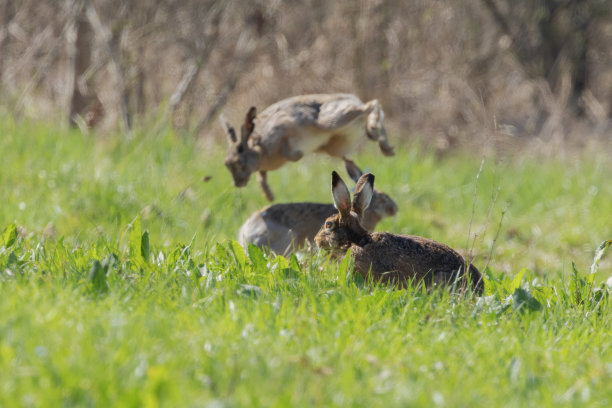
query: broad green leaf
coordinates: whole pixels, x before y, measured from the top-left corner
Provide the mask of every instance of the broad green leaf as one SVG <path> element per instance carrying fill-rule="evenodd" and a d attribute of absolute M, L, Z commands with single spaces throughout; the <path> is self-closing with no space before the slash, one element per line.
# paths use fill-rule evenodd
<path fill-rule="evenodd" d="M 128 237 L 129 250 L 131 258 L 140 258 L 142 255 L 142 251 L 141 247 L 142 239 L 141 224 L 140 217 L 136 217 L 130 225 L 130 229 Z"/>
<path fill-rule="evenodd" d="M 141 251 L 141 255 L 144 261 L 148 262 L 150 258 L 150 250 L 149 233 L 150 232 L 146 231 L 142 234 L 141 239 L 141 246 L 140 244 Z"/>
<path fill-rule="evenodd" d="M 483 276 L 483 280 L 484 286 L 483 296 L 489 296 L 495 294 L 497 289 L 497 283 Z"/>
<path fill-rule="evenodd" d="M 267 262 L 265 257 L 263 253 L 260 248 L 252 244 L 248 244 L 247 251 L 248 251 L 249 257 L 254 266 L 257 271 L 262 272 L 267 269 Z"/>
<path fill-rule="evenodd" d="M 248 260 L 244 250 L 240 244 L 236 241 L 234 239 L 230 239 L 230 247 L 233 253 L 237 263 L 242 267 L 243 267 L 247 264 Z"/>
<path fill-rule="evenodd" d="M 516 289 L 520 288 L 524 276 L 527 270 L 526 268 L 523 268 L 515 275 L 511 282 L 509 287 L 509 291 L 510 293 L 514 293 Z"/>
<path fill-rule="evenodd" d="M 11 251 L 11 252 L 8 257 L 6 263 L 7 266 L 12 267 L 18 267 L 20 263 L 20 261 L 18 257 L 15 253 L 15 251 Z"/>
<path fill-rule="evenodd" d="M 214 256 L 214 258 L 218 262 L 225 263 L 234 262 L 234 260 L 232 256 L 230 251 L 224 246 L 218 243 L 217 243 L 214 248 L 213 252 Z"/>
<path fill-rule="evenodd" d="M 503 277 L 496 277 L 488 266 L 483 273 L 484 287 L 484 291 L 483 296 L 488 296 L 496 294 L 502 290 L 503 291 L 503 283 L 501 279 Z M 504 296 L 505 293 L 499 293 L 500 296 Z"/>
<path fill-rule="evenodd" d="M 282 269 L 289 268 L 289 264 L 286 258 L 282 256 L 278 255 L 277 255 L 274 260 L 274 262 L 277 266 L 277 268 Z"/>
<path fill-rule="evenodd" d="M 109 288 L 107 281 L 107 271 L 103 267 L 99 260 L 95 260 L 93 263 L 88 275 L 88 279 L 93 290 L 100 293 L 107 292 Z"/>
<path fill-rule="evenodd" d="M 544 305 L 549 304 L 553 304 L 557 302 L 558 298 L 554 288 L 546 286 L 538 286 L 533 289 L 532 294 L 540 303 Z"/>
<path fill-rule="evenodd" d="M 17 229 L 15 224 L 10 224 L 10 225 L 6 227 L 3 233 L 3 243 L 4 247 L 8 248 L 14 244 L 17 238 Z"/>
<path fill-rule="evenodd" d="M 167 265 L 170 266 L 175 266 L 176 264 L 182 256 L 184 252 L 186 249 L 185 245 L 179 243 L 169 254 L 167 258 Z"/>
<path fill-rule="evenodd" d="M 512 295 L 512 299 L 513 303 L 512 306 L 514 311 L 519 311 L 523 312 L 528 311 L 537 311 L 542 309 L 542 306 L 538 300 L 527 291 L 521 288 L 517 288 Z"/>
<path fill-rule="evenodd" d="M 595 275 L 594 274 L 590 274 L 586 276 L 585 281 L 588 285 L 592 285 L 594 282 Z"/>
<path fill-rule="evenodd" d="M 296 253 L 292 253 L 290 257 L 290 259 L 289 264 L 291 268 L 297 272 L 301 273 L 301 268 L 299 264 L 299 262 L 295 254 Z"/>

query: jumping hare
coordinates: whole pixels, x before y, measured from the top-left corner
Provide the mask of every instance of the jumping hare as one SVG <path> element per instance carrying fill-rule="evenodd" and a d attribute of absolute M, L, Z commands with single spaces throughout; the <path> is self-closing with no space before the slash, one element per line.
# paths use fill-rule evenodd
<path fill-rule="evenodd" d="M 362 223 L 363 216 L 373 196 L 374 175 L 370 173 L 361 176 L 356 186 L 352 206 L 349 191 L 337 172 L 332 172 L 332 193 L 338 213 L 328 218 L 315 237 L 316 244 L 320 248 L 329 250 L 337 255 L 342 255 L 350 248 L 355 270 L 364 277 L 371 275 L 375 281 L 390 282 L 403 286 L 408 279 L 414 282 L 423 282 L 427 285 L 447 285 L 456 282 L 464 286 L 467 281 L 465 274 L 467 263 L 463 257 L 447 245 L 423 237 L 399 235 L 383 232 L 368 233 Z M 474 266 L 469 264 L 469 280 L 475 293 L 482 294 L 484 287 L 481 274 Z"/>
<path fill-rule="evenodd" d="M 242 225 L 238 234 L 238 240 L 244 248 L 250 243 L 260 247 L 267 247 L 277 254 L 287 255 L 292 251 L 314 242 L 314 238 L 320 227 L 327 218 L 337 212 L 333 204 L 302 202 L 300 203 L 291 203 L 277 204 L 261 209 L 250 216 Z M 395 215 L 397 211 L 397 205 L 388 195 L 378 190 L 374 190 L 370 204 L 364 213 L 361 223 L 366 230 L 372 231 L 382 218 Z M 351 161 L 345 161 L 347 172 L 356 183 L 362 175 L 362 171 Z"/>
<path fill-rule="evenodd" d="M 356 145 L 356 139 L 365 132 L 370 139 L 378 141 L 382 153 L 387 156 L 394 156 L 394 148 L 389 144 L 383 123 L 384 113 L 377 99 L 364 103 L 352 94 L 316 94 L 297 96 L 282 100 L 270 106 L 257 116 L 254 106 L 248 111 L 238 140 L 235 130 L 221 118 L 223 124 L 228 134 L 231 146 L 224 163 L 233 175 L 235 187 L 243 187 L 247 184 L 252 173 L 258 172 L 258 180 L 268 200 L 273 202 L 274 196 L 266 180 L 267 171 L 278 169 L 288 161 L 299 161 L 304 155 L 314 152 L 323 152 L 335 157 L 346 158 Z"/>

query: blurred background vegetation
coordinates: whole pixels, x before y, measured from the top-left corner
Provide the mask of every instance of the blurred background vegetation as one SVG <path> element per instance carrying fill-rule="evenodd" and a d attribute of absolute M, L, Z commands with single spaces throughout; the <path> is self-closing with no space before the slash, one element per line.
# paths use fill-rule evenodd
<path fill-rule="evenodd" d="M 313 0 L 187 0 L 179 2 L 168 0 L 0 0 L 0 112 L 27 118 L 55 118 L 86 130 L 94 126 L 101 135 L 121 129 L 126 135 L 135 126 L 155 121 L 196 137 L 222 137 L 216 119 L 221 110 L 233 121 L 238 121 L 251 104 L 261 108 L 275 101 L 299 93 L 353 92 L 365 100 L 378 98 L 385 108 L 388 124 L 400 138 L 419 138 L 442 153 L 457 146 L 478 146 L 497 151 L 525 145 L 554 153 L 566 147 L 587 144 L 595 140 L 609 142 L 612 126 L 612 10 L 608 0 L 341 0 L 337 1 Z"/>

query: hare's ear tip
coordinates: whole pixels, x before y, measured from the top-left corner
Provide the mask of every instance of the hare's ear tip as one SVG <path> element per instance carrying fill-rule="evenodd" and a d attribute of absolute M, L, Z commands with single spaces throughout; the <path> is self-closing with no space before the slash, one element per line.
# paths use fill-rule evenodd
<path fill-rule="evenodd" d="M 338 185 L 342 182 L 342 180 L 340 176 L 336 171 L 332 171 L 332 188 L 336 187 Z"/>
<path fill-rule="evenodd" d="M 255 106 L 251 106 L 246 115 L 246 122 L 249 123 L 253 122 L 257 115 Z"/>

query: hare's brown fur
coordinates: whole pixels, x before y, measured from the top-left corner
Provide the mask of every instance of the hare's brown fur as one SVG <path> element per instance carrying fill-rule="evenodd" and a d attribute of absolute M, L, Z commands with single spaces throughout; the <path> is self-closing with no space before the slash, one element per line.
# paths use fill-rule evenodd
<path fill-rule="evenodd" d="M 260 247 L 267 247 L 277 254 L 287 255 L 290 251 L 299 249 L 306 244 L 314 243 L 314 238 L 324 220 L 337 212 L 333 204 L 303 202 L 299 203 L 286 203 L 269 206 L 252 214 L 242 225 L 238 234 L 238 240 L 244 247 L 250 243 Z M 373 231 L 379 221 L 385 217 L 396 215 L 397 205 L 388 195 L 383 192 L 375 190 L 369 207 L 364 213 L 362 224 L 368 231 Z M 363 172 L 351 161 L 346 162 L 347 171 L 353 180 L 357 181 Z"/>
<path fill-rule="evenodd" d="M 481 275 L 475 266 L 467 263 L 461 255 L 446 245 L 434 240 L 417 236 L 399 235 L 383 232 L 368 233 L 361 223 L 362 214 L 369 204 L 373 189 L 374 176 L 370 174 L 363 175 L 357 184 L 354 200 L 351 206 L 349 191 L 335 171 L 332 175 L 332 192 L 338 213 L 328 218 L 316 236 L 315 241 L 320 248 L 327 249 L 339 255 L 343 254 L 350 248 L 355 270 L 366 278 L 370 276 L 376 281 L 391 282 L 404 286 L 408 281 L 423 282 L 427 285 L 438 284 L 451 284 L 456 281 L 460 287 L 464 286 L 468 276 L 473 289 L 477 294 L 481 294 L 484 286 Z M 469 272 L 465 273 L 466 268 Z"/>
<path fill-rule="evenodd" d="M 251 108 L 246 116 L 239 140 L 233 128 L 224 122 L 231 144 L 225 163 L 232 174 L 235 186 L 242 187 L 247 184 L 252 173 L 258 172 L 259 182 L 269 200 L 273 201 L 274 197 L 267 183 L 267 171 L 275 170 L 289 161 L 299 161 L 304 155 L 316 152 L 322 152 L 334 157 L 345 158 L 355 149 L 359 136 L 365 133 L 369 138 L 378 141 L 382 153 L 388 156 L 394 155 L 394 148 L 389 144 L 383 123 L 384 113 L 377 99 L 364 103 L 352 94 L 316 94 L 314 95 L 302 95 L 282 100 L 270 106 L 256 116 L 255 108 Z"/>

